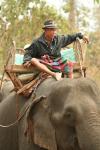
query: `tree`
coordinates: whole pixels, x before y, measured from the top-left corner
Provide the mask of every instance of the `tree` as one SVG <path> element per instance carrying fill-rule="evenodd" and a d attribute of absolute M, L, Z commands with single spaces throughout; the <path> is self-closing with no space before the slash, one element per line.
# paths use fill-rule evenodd
<path fill-rule="evenodd" d="M 24 47 L 25 44 L 32 42 L 33 38 L 35 38 L 39 35 L 41 34 L 42 28 L 41 28 L 43 24 L 44 20 L 49 19 L 53 19 L 58 23 L 58 27 L 61 27 L 61 30 L 59 30 L 59 34 L 62 30 L 62 33 L 66 33 L 68 31 L 67 24 L 67 20 L 62 16 L 58 14 L 56 10 L 52 7 L 47 5 L 45 0 L 34 0 L 33 2 L 30 0 L 18 0 L 20 1 L 12 0 L 4 0 L 1 5 L 1 9 L 0 14 L 1 18 L 0 23 L 0 41 L 1 39 L 0 50 L 2 51 L 3 55 L 3 61 L 6 60 L 8 54 L 8 50 L 11 46 L 12 48 L 12 41 L 13 39 L 16 43 L 16 46 L 19 47 Z"/>
<path fill-rule="evenodd" d="M 94 0 L 95 3 L 100 3 L 100 0 Z"/>
<path fill-rule="evenodd" d="M 77 27 L 76 24 L 77 24 L 76 21 L 77 20 L 76 15 L 76 0 L 63 0 L 65 1 L 65 5 L 63 7 L 64 12 L 67 14 L 68 14 L 69 26 L 69 30 L 73 32 L 75 31 Z M 67 16 L 67 15 L 66 14 L 66 16 Z"/>
<path fill-rule="evenodd" d="M 95 18 L 95 29 L 99 31 L 100 29 L 100 12 L 99 14 L 100 10 L 100 6 L 96 6 L 94 9 L 93 13 Z"/>

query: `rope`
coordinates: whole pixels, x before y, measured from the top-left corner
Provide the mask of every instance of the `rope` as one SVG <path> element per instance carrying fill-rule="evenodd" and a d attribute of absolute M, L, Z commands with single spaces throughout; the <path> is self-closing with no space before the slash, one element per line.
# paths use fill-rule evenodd
<path fill-rule="evenodd" d="M 31 104 L 30 102 L 28 106 L 26 106 L 26 107 L 24 111 L 24 113 L 23 111 L 21 115 L 21 112 L 18 116 L 16 121 L 8 125 L 4 125 L 0 124 L 0 127 L 4 128 L 8 128 L 17 124 L 23 117 L 27 111 L 31 106 Z M 44 73 L 40 73 L 40 77 L 38 78 L 40 78 L 37 83 L 33 88 L 34 88 L 34 91 L 33 92 L 34 96 L 32 96 L 32 100 L 33 99 L 35 98 L 36 94 L 36 90 L 39 85 L 46 79 L 48 78 L 48 75 Z M 16 111 L 17 115 L 19 113 L 18 110 L 18 104 L 16 104 L 17 112 Z M 34 100 L 34 102 L 32 101 L 33 102 L 31 103 L 35 103 L 39 101 L 37 98 L 36 100 Z M 17 96 L 16 99 L 17 101 Z"/>
<path fill-rule="evenodd" d="M 15 125 L 20 121 L 27 111 L 29 109 L 30 105 L 29 103 L 28 107 L 27 105 L 23 113 L 22 111 L 22 115 L 20 112 L 18 119 L 16 120 L 14 120 L 16 121 L 8 125 L 4 125 L 0 124 L 0 127 L 4 128 L 8 128 Z"/>
<path fill-rule="evenodd" d="M 3 83 L 4 75 L 5 75 L 5 69 L 7 66 L 9 62 L 9 60 L 11 59 L 12 56 L 12 53 L 14 56 L 13 56 L 13 63 L 14 63 L 14 59 L 15 59 L 15 50 L 16 50 L 16 44 L 15 41 L 12 41 L 13 47 L 14 47 L 14 52 L 12 51 L 12 48 L 10 48 L 10 51 L 8 49 L 9 53 L 5 65 L 4 66 L 3 74 L 2 73 L 1 84 L 0 84 L 0 90 L 1 90 L 2 84 Z M 14 53 L 14 54 L 13 54 Z"/>
<path fill-rule="evenodd" d="M 19 101 L 17 93 L 15 98 L 16 100 L 16 116 L 18 119 L 19 115 L 19 103 L 18 99 Z"/>
<path fill-rule="evenodd" d="M 4 67 L 5 68 L 6 68 L 12 55 L 11 50 L 10 51 L 8 55 L 8 57 L 6 63 Z M 5 73 L 5 69 L 4 68 L 3 72 L 1 80 L 0 91 L 2 86 L 2 85 Z"/>
<path fill-rule="evenodd" d="M 41 72 L 39 75 L 39 79 L 35 85 L 33 87 L 33 94 L 32 94 L 35 98 L 36 94 L 36 91 L 38 87 L 43 81 L 49 77 L 49 75 L 45 73 Z"/>
<path fill-rule="evenodd" d="M 83 58 L 84 60 L 83 56 L 83 52 L 81 44 L 78 38 L 76 38 L 76 40 L 73 45 L 73 49 L 75 50 L 75 54 L 78 55 L 75 57 L 78 57 L 80 68 L 82 76 L 84 77 L 83 66 L 83 60 L 84 62 Z"/>

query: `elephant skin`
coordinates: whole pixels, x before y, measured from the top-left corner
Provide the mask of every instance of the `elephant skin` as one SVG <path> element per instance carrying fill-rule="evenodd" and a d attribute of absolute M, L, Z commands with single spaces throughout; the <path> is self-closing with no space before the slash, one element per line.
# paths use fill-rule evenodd
<path fill-rule="evenodd" d="M 12 82 L 13 81 L 7 80 L 9 81 L 3 81 L 0 91 L 0 102 L 2 102 L 2 100 L 6 99 L 6 96 L 7 98 L 9 94 L 14 90 L 14 86 Z"/>
<path fill-rule="evenodd" d="M 60 81 L 56 81 L 52 78 L 51 78 L 44 81 L 38 88 L 36 92 L 36 96 L 34 100 L 32 100 L 32 96 L 28 99 L 24 97 L 20 96 L 17 97 L 18 105 L 19 112 L 24 112 L 24 114 L 16 125 L 8 128 L 4 128 L 0 127 L 0 150 L 47 150 L 45 149 L 52 150 L 100 150 L 100 92 L 96 84 L 91 80 L 86 78 L 72 79 L 74 80 L 68 79 L 64 79 Z M 11 123 L 16 120 L 16 111 L 17 113 L 16 104 L 16 97 L 15 99 L 16 94 L 14 92 L 8 96 L 0 105 L 0 124 L 6 125 Z"/>

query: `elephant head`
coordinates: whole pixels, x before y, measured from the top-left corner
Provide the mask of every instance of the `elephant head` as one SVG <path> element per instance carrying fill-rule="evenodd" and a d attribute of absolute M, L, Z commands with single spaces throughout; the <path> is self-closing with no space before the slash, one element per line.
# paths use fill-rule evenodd
<path fill-rule="evenodd" d="M 30 146 L 31 144 L 34 145 L 31 142 L 32 142 L 40 147 L 44 148 L 40 150 L 42 150 L 46 149 L 51 150 L 57 150 L 57 146 L 55 136 L 55 130 L 52 125 L 49 116 L 49 110 L 47 102 L 47 98 L 44 96 L 40 96 L 30 103 L 29 104 L 29 108 L 24 118 L 20 123 L 19 133 L 24 133 L 24 137 L 21 136 L 21 141 L 20 146 L 21 144 L 21 149 L 23 149 L 22 143 L 28 143 L 30 142 Z M 29 149 L 34 149 L 33 146 L 31 146 L 29 147 L 33 147 Z M 27 142 L 25 138 L 26 138 L 27 136 L 28 142 Z M 37 150 L 39 148 L 35 149 Z"/>
<path fill-rule="evenodd" d="M 24 123 L 28 123 L 28 127 L 26 131 L 27 135 L 31 135 L 33 142 L 41 147 L 42 147 L 49 150 L 100 150 L 100 93 L 95 83 L 89 79 L 76 79 L 72 80 L 68 79 L 64 79 L 64 80 L 59 81 L 54 84 L 53 88 L 46 98 L 42 97 L 37 98 L 35 101 L 37 101 L 36 103 L 32 103 L 26 115 L 26 120 L 25 118 Z"/>
<path fill-rule="evenodd" d="M 14 86 L 12 82 L 10 81 L 4 81 L 2 84 L 0 91 L 0 102 L 1 102 L 8 97 L 9 93 L 10 95 L 13 90 L 14 92 Z"/>

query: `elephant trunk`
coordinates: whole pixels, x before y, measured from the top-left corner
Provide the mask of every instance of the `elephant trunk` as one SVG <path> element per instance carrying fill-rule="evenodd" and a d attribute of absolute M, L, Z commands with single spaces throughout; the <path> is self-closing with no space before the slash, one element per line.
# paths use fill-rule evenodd
<path fill-rule="evenodd" d="M 83 121 L 83 118 L 82 121 L 76 126 L 76 130 L 78 137 L 78 141 L 81 149 L 84 150 L 100 150 L 100 118 L 98 113 L 96 112 L 92 112 L 94 111 L 87 113 Z"/>

